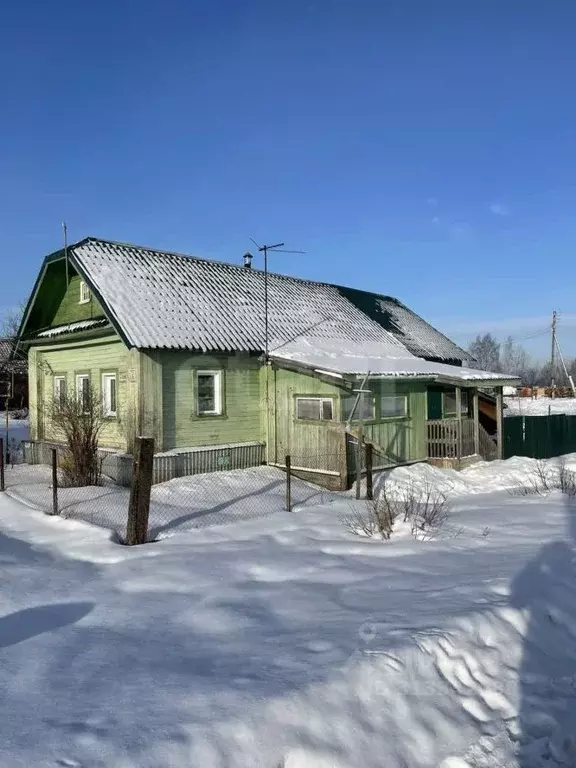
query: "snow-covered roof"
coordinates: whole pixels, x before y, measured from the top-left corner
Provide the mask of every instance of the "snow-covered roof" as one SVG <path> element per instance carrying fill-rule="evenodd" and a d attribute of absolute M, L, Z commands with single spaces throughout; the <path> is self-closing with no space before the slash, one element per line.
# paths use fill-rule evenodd
<path fill-rule="evenodd" d="M 41 332 L 37 334 L 38 338 L 51 337 L 67 333 L 77 332 L 104 325 L 108 322 L 106 318 L 98 318 L 89 320 L 79 321 L 72 323 L 54 327 Z"/>
<path fill-rule="evenodd" d="M 377 344 L 363 344 L 361 349 L 343 346 L 341 339 L 332 339 L 319 341 L 303 339 L 298 340 L 271 351 L 271 358 L 280 364 L 293 363 L 310 368 L 319 373 L 360 376 L 370 373 L 370 377 L 391 378 L 421 378 L 448 381 L 494 383 L 499 384 L 516 381 L 514 376 L 428 361 L 414 356 L 405 349 L 393 350 L 381 347 Z"/>
<path fill-rule="evenodd" d="M 265 349 L 264 273 L 259 270 L 126 244 L 88 238 L 68 248 L 71 262 L 92 287 L 108 318 L 128 345 L 138 348 L 191 349 L 206 351 L 228 351 L 261 352 Z M 339 338 L 343 345 L 376 344 L 389 350 L 449 362 L 466 359 L 466 353 L 396 299 L 373 293 L 270 273 L 268 283 L 268 341 L 271 349 L 299 338 L 314 340 Z M 47 337 L 66 331 L 60 329 L 40 332 Z M 63 258 L 62 250 L 48 258 Z M 75 324 L 65 332 L 81 328 Z"/>
<path fill-rule="evenodd" d="M 260 352 L 265 349 L 264 275 L 262 271 L 224 263 L 210 261 L 134 246 L 89 239 L 70 247 L 70 257 L 89 282 L 129 345 L 139 348 L 178 348 L 208 351 L 247 351 Z M 337 287 L 269 273 L 268 297 L 269 347 L 302 336 L 317 339 L 337 336 L 346 342 L 362 343 L 376 341 L 385 348 L 403 349 L 402 344 L 340 293 Z"/>
<path fill-rule="evenodd" d="M 397 299 L 379 294 L 342 287 L 340 291 L 366 314 L 395 336 L 411 352 L 419 357 L 436 359 L 445 362 L 472 360 L 472 355 L 458 346 L 447 337 Z"/>
<path fill-rule="evenodd" d="M 11 358 L 14 348 L 14 343 L 13 339 L 3 338 L 0 341 L 0 370 L 13 372 L 16 374 L 25 374 L 27 370 L 27 359 L 21 355 L 16 355 L 12 360 Z"/>

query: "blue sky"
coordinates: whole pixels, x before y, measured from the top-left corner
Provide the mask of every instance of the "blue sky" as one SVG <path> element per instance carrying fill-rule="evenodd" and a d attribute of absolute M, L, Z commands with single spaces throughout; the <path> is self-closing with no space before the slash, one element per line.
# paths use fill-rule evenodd
<path fill-rule="evenodd" d="M 61 244 L 60 221 L 67 219 L 71 240 L 93 235 L 239 262 L 252 237 L 306 250 L 306 256 L 275 255 L 277 271 L 352 285 L 396 295 L 462 343 L 484 329 L 521 339 L 546 329 L 552 309 L 560 310 L 560 338 L 567 354 L 576 355 L 576 100 L 576 4 L 569 0 L 548 3 L 531 0 L 400 0 L 396 2 L 333 0 L 211 0 L 100 0 L 96 2 L 30 0 L 2 5 L 0 28 L 1 109 L 0 130 L 0 245 L 4 276 L 0 283 L 0 309 L 15 305 L 28 294 L 43 256 Z M 546 354 L 549 342 L 543 334 L 525 343 L 536 354 Z"/>

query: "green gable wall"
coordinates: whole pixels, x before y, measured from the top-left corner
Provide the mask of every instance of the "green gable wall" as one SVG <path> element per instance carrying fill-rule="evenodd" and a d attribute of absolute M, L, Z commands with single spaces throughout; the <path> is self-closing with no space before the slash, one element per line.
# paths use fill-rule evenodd
<path fill-rule="evenodd" d="M 68 271 L 69 282 L 66 286 L 66 264 L 64 258 L 47 263 L 41 282 L 38 287 L 36 298 L 30 310 L 23 336 L 28 337 L 36 332 L 47 328 L 79 321 L 104 317 L 104 313 L 98 301 L 92 295 L 90 302 L 79 304 L 79 285 L 81 279 L 70 263 Z"/>
<path fill-rule="evenodd" d="M 156 358 L 161 369 L 162 385 L 162 396 L 163 444 L 164 450 L 205 445 L 257 441 L 262 439 L 260 416 L 261 409 L 260 364 L 256 358 L 245 355 L 226 356 L 221 355 L 214 356 L 194 354 L 190 352 L 156 352 Z M 221 370 L 223 374 L 223 414 L 219 416 L 197 416 L 196 409 L 195 376 L 197 370 Z"/>
<path fill-rule="evenodd" d="M 65 375 L 69 393 L 75 391 L 75 375 L 88 372 L 95 393 L 101 393 L 101 378 L 103 373 L 117 372 L 118 418 L 107 419 L 101 433 L 100 445 L 122 449 L 126 448 L 128 432 L 135 429 L 138 418 L 138 388 L 139 382 L 138 359 L 139 353 L 135 350 L 129 350 L 116 336 L 96 341 L 58 344 L 48 347 L 32 347 L 29 352 L 30 387 L 32 394 L 30 405 L 31 439 L 57 440 L 61 439 L 43 413 L 42 403 L 53 397 L 53 379 L 55 375 Z"/>
<path fill-rule="evenodd" d="M 90 301 L 83 304 L 79 303 L 80 286 L 81 278 L 77 275 L 73 275 L 58 307 L 52 319 L 50 325 L 55 326 L 67 324 L 79 321 L 105 317 L 104 313 L 100 305 L 95 297 L 91 295 Z"/>

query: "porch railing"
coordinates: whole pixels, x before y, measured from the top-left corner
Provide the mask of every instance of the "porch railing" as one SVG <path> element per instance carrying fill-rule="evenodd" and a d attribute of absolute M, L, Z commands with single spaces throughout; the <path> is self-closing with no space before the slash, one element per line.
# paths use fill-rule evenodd
<path fill-rule="evenodd" d="M 459 419 L 429 420 L 427 428 L 428 434 L 428 457 L 436 459 L 458 459 L 475 455 L 474 428 L 474 420 L 469 418 Z"/>

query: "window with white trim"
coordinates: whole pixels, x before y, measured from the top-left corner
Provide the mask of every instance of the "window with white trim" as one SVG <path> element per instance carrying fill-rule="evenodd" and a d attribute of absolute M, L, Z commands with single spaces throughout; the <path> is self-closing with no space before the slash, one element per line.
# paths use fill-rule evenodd
<path fill-rule="evenodd" d="M 298 419 L 309 420 L 331 421 L 334 417 L 333 398 L 311 397 L 296 397 L 296 415 Z"/>
<path fill-rule="evenodd" d="M 91 298 L 90 291 L 87 284 L 84 280 L 81 280 L 79 286 L 79 303 L 82 304 L 89 303 Z"/>
<path fill-rule="evenodd" d="M 89 412 L 90 408 L 90 377 L 86 374 L 80 374 L 76 376 L 76 394 L 79 401 L 82 405 L 82 411 L 85 413 Z"/>
<path fill-rule="evenodd" d="M 117 417 L 117 380 L 116 373 L 106 373 L 102 375 L 102 390 L 103 412 L 105 417 Z"/>
<path fill-rule="evenodd" d="M 65 376 L 54 376 L 53 382 L 54 398 L 55 404 L 60 407 L 64 406 L 66 401 L 67 393 L 67 381 Z"/>
<path fill-rule="evenodd" d="M 206 371 L 200 370 L 196 372 L 196 409 L 197 415 L 222 415 L 222 371 Z"/>
<path fill-rule="evenodd" d="M 375 417 L 374 414 L 374 399 L 371 395 L 365 394 L 358 399 L 358 403 L 356 405 L 357 395 L 353 394 L 342 398 L 342 417 L 344 421 L 350 420 L 353 411 L 352 421 L 373 421 Z"/>
<path fill-rule="evenodd" d="M 380 399 L 380 416 L 382 419 L 391 418 L 402 418 L 407 416 L 407 399 L 406 395 L 383 395 Z"/>

